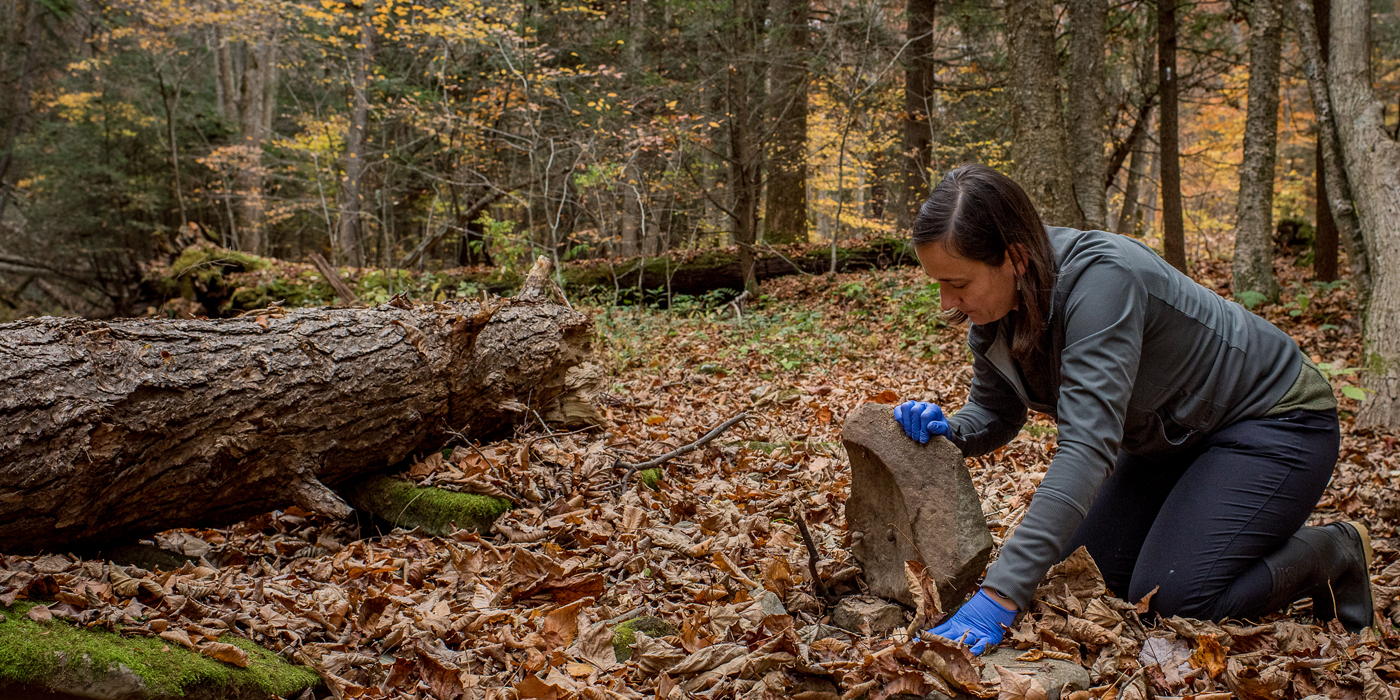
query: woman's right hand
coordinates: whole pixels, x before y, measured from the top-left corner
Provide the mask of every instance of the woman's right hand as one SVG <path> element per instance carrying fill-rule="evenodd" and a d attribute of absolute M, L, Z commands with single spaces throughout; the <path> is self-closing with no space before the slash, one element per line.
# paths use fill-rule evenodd
<path fill-rule="evenodd" d="M 947 421 L 940 407 L 932 403 L 909 401 L 896 407 L 893 412 L 896 419 L 909 437 L 922 443 L 927 443 L 931 436 L 941 435 L 946 436 L 950 431 Z"/>

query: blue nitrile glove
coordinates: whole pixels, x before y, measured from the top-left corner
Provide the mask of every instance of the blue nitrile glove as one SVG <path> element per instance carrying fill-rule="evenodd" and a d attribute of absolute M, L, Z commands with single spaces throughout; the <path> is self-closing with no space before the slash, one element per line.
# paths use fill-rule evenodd
<path fill-rule="evenodd" d="M 909 437 L 924 444 L 933 436 L 949 434 L 950 429 L 942 410 L 936 404 L 913 401 L 909 401 L 894 408 L 894 416 Z"/>
<path fill-rule="evenodd" d="M 980 590 L 949 619 L 925 633 L 954 641 L 962 641 L 970 647 L 973 654 L 980 655 L 990 647 L 994 647 L 1000 643 L 1004 635 L 1003 625 L 1009 627 L 1013 622 L 1017 614 L 1017 610 L 1008 610 L 988 596 L 984 590 Z"/>

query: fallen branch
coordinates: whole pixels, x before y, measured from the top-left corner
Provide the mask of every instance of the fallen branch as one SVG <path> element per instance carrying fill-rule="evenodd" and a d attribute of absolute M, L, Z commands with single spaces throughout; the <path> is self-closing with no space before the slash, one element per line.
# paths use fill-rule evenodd
<path fill-rule="evenodd" d="M 714 428 L 697 440 L 670 452 L 645 462 L 637 463 L 618 461 L 615 465 L 628 469 L 622 480 L 622 492 L 627 491 L 628 481 L 635 472 L 653 468 L 659 466 L 672 459 L 689 453 L 704 446 L 717 437 L 730 427 L 747 417 L 747 411 L 742 411 Z"/>
<path fill-rule="evenodd" d="M 834 605 L 837 601 L 829 592 L 818 571 L 819 554 L 816 548 L 815 541 L 811 533 L 804 514 L 800 510 L 794 509 L 793 513 L 803 537 L 809 556 L 809 569 L 817 591 L 821 597 L 824 604 L 828 606 Z"/>
<path fill-rule="evenodd" d="M 315 266 L 342 301 L 350 305 L 360 304 L 360 300 L 349 286 L 339 275 L 333 266 L 318 252 L 313 252 L 310 257 Z"/>

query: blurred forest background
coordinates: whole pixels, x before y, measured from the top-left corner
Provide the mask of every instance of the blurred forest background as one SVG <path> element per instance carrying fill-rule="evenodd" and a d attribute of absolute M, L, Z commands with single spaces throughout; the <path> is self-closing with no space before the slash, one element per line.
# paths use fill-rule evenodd
<path fill-rule="evenodd" d="M 1362 305 L 1385 298 L 1381 250 L 1397 246 L 1397 193 L 1351 193 L 1382 181 L 1391 156 L 1346 157 L 1366 136 L 1348 128 L 1364 115 L 1392 146 L 1400 129 L 1400 4 L 1391 0 L 1265 0 L 1218 2 L 1051 0 L 637 0 L 609 3 L 574 0 L 0 0 L 0 314 L 7 318 L 46 313 L 107 316 L 219 314 L 207 305 L 169 305 L 183 291 L 178 276 L 198 267 L 255 269 L 263 258 L 337 265 L 352 282 L 391 293 L 428 275 L 437 298 L 477 293 L 480 285 L 431 275 L 463 266 L 501 279 L 543 254 L 560 262 L 727 250 L 754 286 L 754 258 L 804 245 L 829 248 L 833 268 L 843 247 L 902 237 L 931 184 L 959 163 L 986 162 L 1023 182 L 1049 224 L 1100 228 L 1143 238 L 1184 270 L 1195 260 L 1234 259 L 1234 295 L 1249 305 L 1277 296 L 1273 258 L 1287 249 L 1323 283 L 1350 276 Z M 1341 186 L 1326 187 L 1328 144 Z"/>

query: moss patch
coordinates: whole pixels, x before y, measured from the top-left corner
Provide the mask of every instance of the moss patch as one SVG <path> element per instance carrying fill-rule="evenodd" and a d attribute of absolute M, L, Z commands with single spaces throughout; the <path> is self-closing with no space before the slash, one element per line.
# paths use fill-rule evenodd
<path fill-rule="evenodd" d="M 362 481 L 348 489 L 349 502 L 356 508 L 370 512 L 397 527 L 418 528 L 431 535 L 446 536 L 451 532 L 453 523 L 459 528 L 488 532 L 496 518 L 513 506 L 509 500 L 488 496 L 455 492 L 431 487 L 420 487 L 410 482 L 381 474 Z"/>
<path fill-rule="evenodd" d="M 83 629 L 59 620 L 39 624 L 25 616 L 33 602 L 18 602 L 10 608 L 0 607 L 0 686 L 5 684 L 60 688 L 65 680 L 80 683 L 96 680 L 123 665 L 143 681 L 151 696 L 188 696 L 194 694 L 224 698 L 262 698 L 272 695 L 290 696 L 321 683 L 313 669 L 287 663 L 268 650 L 239 637 L 227 636 L 220 641 L 236 645 L 249 653 L 249 667 L 240 669 L 156 637 L 124 637 L 103 629 Z"/>
<path fill-rule="evenodd" d="M 644 485 L 653 490 L 658 490 L 658 484 L 663 478 L 663 471 L 659 468 L 654 468 L 641 471 L 639 474 L 639 478 Z"/>
<path fill-rule="evenodd" d="M 677 634 L 678 630 L 674 625 L 662 619 L 652 616 L 639 616 L 623 622 L 614 627 L 613 646 L 617 661 L 624 662 L 631 658 L 633 650 L 630 646 L 636 642 L 635 632 L 640 631 L 653 638 L 663 637 Z"/>

